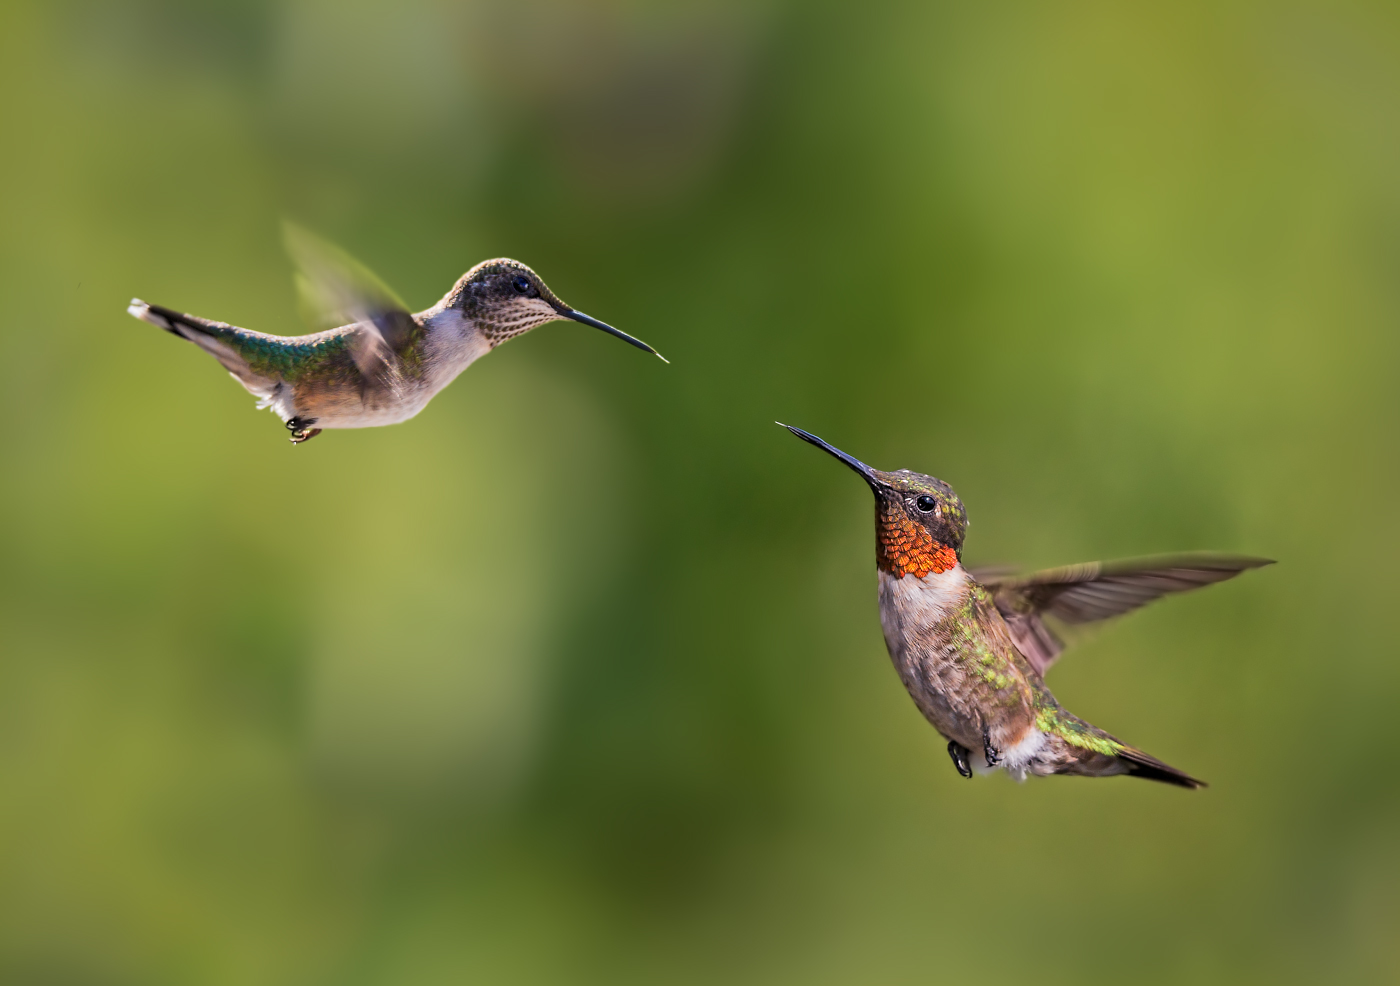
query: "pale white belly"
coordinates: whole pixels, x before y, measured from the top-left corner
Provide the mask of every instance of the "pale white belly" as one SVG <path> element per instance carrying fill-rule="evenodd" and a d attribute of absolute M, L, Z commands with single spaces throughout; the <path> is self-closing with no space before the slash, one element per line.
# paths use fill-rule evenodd
<path fill-rule="evenodd" d="M 323 429 L 342 429 L 376 427 L 400 423 L 413 417 L 421 411 L 446 383 L 431 389 L 422 386 L 401 394 L 398 399 L 375 406 L 366 406 L 358 401 L 347 401 L 340 407 L 333 409 L 317 409 L 313 411 L 298 406 L 292 388 L 287 385 L 269 399 L 259 402 L 260 407 L 268 407 L 285 422 L 297 416 L 315 418 L 315 427 Z"/>
<path fill-rule="evenodd" d="M 438 390 L 416 393 L 393 404 L 374 408 L 366 408 L 354 414 L 324 414 L 317 416 L 315 427 L 326 429 L 343 429 L 377 427 L 391 425 L 406 421 L 417 415 L 429 402 Z"/>
<path fill-rule="evenodd" d="M 981 741 L 977 724 L 957 710 L 950 700 L 946 677 L 954 672 L 955 654 L 935 655 L 928 652 L 930 630 L 956 611 L 965 601 L 968 589 L 968 576 L 959 564 L 947 572 L 927 575 L 921 580 L 909 575 L 899 579 L 883 571 L 879 573 L 879 597 L 882 626 L 892 662 L 903 683 L 925 718 L 944 735 L 972 749 L 980 749 Z"/>

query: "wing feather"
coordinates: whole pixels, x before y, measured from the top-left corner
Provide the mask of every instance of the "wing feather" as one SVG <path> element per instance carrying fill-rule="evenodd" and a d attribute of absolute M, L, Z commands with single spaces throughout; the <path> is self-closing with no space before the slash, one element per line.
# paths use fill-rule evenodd
<path fill-rule="evenodd" d="M 351 354 L 357 366 L 367 379 L 393 386 L 399 376 L 399 356 L 412 339 L 417 324 L 404 302 L 371 271 L 344 251 L 289 221 L 284 224 L 284 245 L 299 270 L 295 278 L 303 313 L 321 329 L 354 323 L 362 329 L 351 336 Z"/>
<path fill-rule="evenodd" d="M 990 589 L 1020 651 L 1041 675 L 1065 647 L 1044 621 L 1047 614 L 1067 624 L 1089 623 L 1123 614 L 1169 594 L 1188 591 L 1235 577 L 1243 571 L 1272 564 L 1272 560 L 1254 557 L 1204 553 L 1197 553 L 1101 563 L 1095 562 L 1047 570 L 1020 577 L 991 576 L 982 583 Z"/>

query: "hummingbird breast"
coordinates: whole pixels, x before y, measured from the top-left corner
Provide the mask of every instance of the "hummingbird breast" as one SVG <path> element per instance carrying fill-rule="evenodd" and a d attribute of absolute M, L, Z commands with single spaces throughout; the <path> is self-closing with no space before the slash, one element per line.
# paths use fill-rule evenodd
<path fill-rule="evenodd" d="M 1017 656 L 1008 632 L 984 593 L 959 564 L 946 571 L 918 578 L 911 574 L 899 577 L 882 570 L 879 574 L 879 598 L 882 623 L 889 653 L 900 678 L 923 715 L 942 735 L 978 752 L 990 741 L 998 750 L 1017 747 L 1034 737 L 1034 718 L 1032 690 L 1017 663 Z"/>

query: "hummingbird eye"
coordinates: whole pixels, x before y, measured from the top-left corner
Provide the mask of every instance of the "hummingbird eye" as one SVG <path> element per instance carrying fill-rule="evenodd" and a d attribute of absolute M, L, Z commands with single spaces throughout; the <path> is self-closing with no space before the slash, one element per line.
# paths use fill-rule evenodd
<path fill-rule="evenodd" d="M 923 494 L 916 498 L 915 503 L 916 507 L 922 512 L 927 513 L 933 511 L 937 505 L 935 500 L 931 495 Z"/>
<path fill-rule="evenodd" d="M 530 281 L 525 275 L 516 275 L 513 280 L 513 285 L 516 291 L 521 294 L 526 294 L 530 291 L 531 285 Z"/>

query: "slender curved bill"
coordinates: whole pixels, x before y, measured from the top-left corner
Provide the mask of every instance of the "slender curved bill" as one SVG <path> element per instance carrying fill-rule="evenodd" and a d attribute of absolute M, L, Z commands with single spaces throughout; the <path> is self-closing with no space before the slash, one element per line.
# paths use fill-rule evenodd
<path fill-rule="evenodd" d="M 574 309 L 565 307 L 558 310 L 562 316 L 608 333 L 669 363 L 660 353 L 644 342 L 603 322 Z"/>
<path fill-rule="evenodd" d="M 818 437 L 797 427 L 788 425 L 781 422 L 775 422 L 803 440 L 825 451 L 845 464 L 864 478 L 869 485 L 878 493 L 883 485 L 876 475 L 874 469 L 852 456 L 840 450 Z"/>

